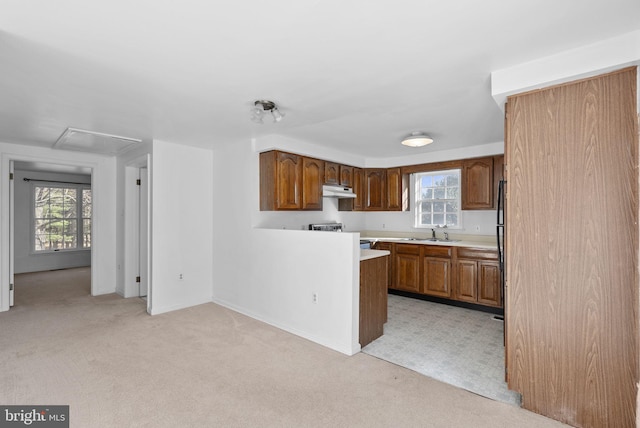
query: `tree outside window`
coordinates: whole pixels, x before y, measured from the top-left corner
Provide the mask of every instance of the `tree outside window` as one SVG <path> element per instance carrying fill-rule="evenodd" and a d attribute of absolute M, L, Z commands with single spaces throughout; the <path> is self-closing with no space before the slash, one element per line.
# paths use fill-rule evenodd
<path fill-rule="evenodd" d="M 63 187 L 59 186 L 44 186 L 34 185 L 34 251 L 55 251 L 71 249 L 91 248 L 91 189 L 80 186 Z"/>

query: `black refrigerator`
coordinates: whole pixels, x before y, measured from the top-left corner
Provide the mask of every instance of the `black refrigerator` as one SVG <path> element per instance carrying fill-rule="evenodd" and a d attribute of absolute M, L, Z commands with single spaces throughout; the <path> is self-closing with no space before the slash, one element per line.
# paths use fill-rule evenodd
<path fill-rule="evenodd" d="M 505 284 L 505 254 L 504 250 L 505 234 L 505 202 L 506 180 L 500 180 L 498 185 L 497 194 L 497 212 L 496 233 L 500 279 L 500 284 L 503 307 L 506 307 Z"/>

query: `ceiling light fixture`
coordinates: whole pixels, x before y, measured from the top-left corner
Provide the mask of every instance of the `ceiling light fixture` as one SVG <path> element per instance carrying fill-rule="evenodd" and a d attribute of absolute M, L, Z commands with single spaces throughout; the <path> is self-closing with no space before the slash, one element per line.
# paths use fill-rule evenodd
<path fill-rule="evenodd" d="M 421 147 L 432 143 L 433 139 L 422 132 L 413 132 L 405 137 L 401 142 L 403 145 L 411 147 Z"/>
<path fill-rule="evenodd" d="M 258 100 L 254 102 L 254 108 L 251 109 L 251 120 L 256 123 L 263 124 L 264 117 L 267 113 L 271 113 L 272 118 L 274 123 L 279 122 L 284 118 L 284 114 L 280 112 L 274 102 L 265 100 Z"/>

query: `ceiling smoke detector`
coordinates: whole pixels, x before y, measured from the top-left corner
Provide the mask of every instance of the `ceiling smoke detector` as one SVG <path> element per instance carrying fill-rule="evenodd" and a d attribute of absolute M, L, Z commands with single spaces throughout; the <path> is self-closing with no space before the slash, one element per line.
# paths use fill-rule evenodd
<path fill-rule="evenodd" d="M 266 100 L 258 100 L 254 102 L 254 108 L 251 109 L 251 120 L 256 123 L 263 124 L 264 116 L 270 112 L 274 122 L 279 122 L 284 118 L 284 114 L 280 112 L 274 102 Z"/>

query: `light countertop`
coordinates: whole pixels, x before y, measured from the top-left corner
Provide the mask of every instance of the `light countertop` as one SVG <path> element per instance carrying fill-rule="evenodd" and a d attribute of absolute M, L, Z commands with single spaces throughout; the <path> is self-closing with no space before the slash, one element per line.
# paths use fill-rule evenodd
<path fill-rule="evenodd" d="M 466 247 L 488 249 L 496 250 L 497 248 L 496 238 L 488 239 L 473 239 L 476 237 L 467 236 L 457 237 L 449 241 L 430 241 L 426 239 L 417 239 L 405 237 L 383 237 L 361 236 L 361 240 L 369 240 L 373 243 L 378 241 L 383 242 L 392 242 L 405 244 L 426 245 L 451 246 Z"/>
<path fill-rule="evenodd" d="M 390 255 L 390 251 L 384 250 L 362 249 L 361 250 L 360 261 L 368 260 L 371 259 L 385 256 Z"/>

